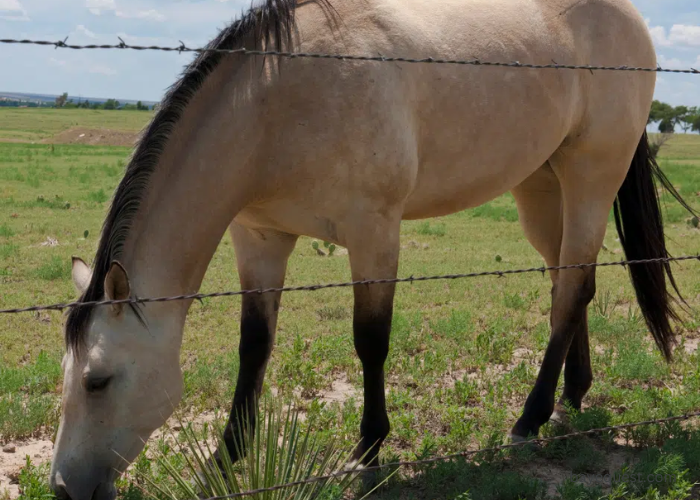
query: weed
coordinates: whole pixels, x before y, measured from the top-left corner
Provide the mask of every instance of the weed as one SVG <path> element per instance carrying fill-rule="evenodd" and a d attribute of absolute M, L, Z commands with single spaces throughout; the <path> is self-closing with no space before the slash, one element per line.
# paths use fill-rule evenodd
<path fill-rule="evenodd" d="M 611 305 L 613 305 L 612 295 L 609 290 L 602 290 L 596 293 L 592 302 L 593 308 L 596 313 L 601 317 L 608 318 L 611 311 Z"/>
<path fill-rule="evenodd" d="M 446 235 L 446 225 L 443 223 L 439 223 L 432 225 L 429 221 L 425 221 L 418 226 L 417 230 L 416 230 L 418 234 L 426 236 L 436 236 L 441 237 Z"/>
<path fill-rule="evenodd" d="M 109 197 L 102 188 L 101 190 L 89 192 L 86 198 L 90 201 L 92 201 L 98 203 L 102 203 L 106 202 L 109 198 Z"/>
<path fill-rule="evenodd" d="M 31 458 L 27 455 L 25 465 L 21 470 L 18 477 L 19 487 L 23 497 L 29 500 L 50 499 L 54 498 L 46 479 L 48 472 L 48 463 L 41 466 L 36 466 L 31 462 Z"/>
<path fill-rule="evenodd" d="M 49 281 L 63 279 L 69 279 L 71 275 L 71 271 L 70 264 L 67 260 L 55 255 L 50 258 L 49 262 L 43 264 L 35 270 L 34 275 L 40 279 Z"/>
<path fill-rule="evenodd" d="M 0 226 L 0 237 L 10 237 L 14 236 L 14 232 L 7 224 L 3 224 L 1 225 Z"/>
<path fill-rule="evenodd" d="M 19 253 L 19 247 L 17 244 L 7 243 L 2 243 L 0 246 L 0 260 L 7 260 L 11 257 Z"/>
<path fill-rule="evenodd" d="M 347 308 L 339 305 L 340 306 L 325 306 L 318 310 L 319 317 L 322 321 L 337 320 L 344 320 L 350 317 L 350 314 Z"/>

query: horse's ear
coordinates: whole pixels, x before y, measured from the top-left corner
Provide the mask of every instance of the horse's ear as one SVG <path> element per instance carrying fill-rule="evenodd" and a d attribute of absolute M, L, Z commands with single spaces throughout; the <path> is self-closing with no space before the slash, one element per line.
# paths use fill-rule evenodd
<path fill-rule="evenodd" d="M 83 294 L 89 285 L 92 276 L 92 272 L 88 265 L 81 259 L 73 255 L 72 260 L 72 279 L 77 291 L 81 294 Z"/>
<path fill-rule="evenodd" d="M 130 285 L 127 273 L 123 266 L 117 261 L 113 261 L 109 270 L 105 278 L 104 287 L 105 293 L 107 300 L 127 300 L 130 296 Z M 121 312 L 123 304 L 115 304 L 112 308 L 117 312 Z"/>

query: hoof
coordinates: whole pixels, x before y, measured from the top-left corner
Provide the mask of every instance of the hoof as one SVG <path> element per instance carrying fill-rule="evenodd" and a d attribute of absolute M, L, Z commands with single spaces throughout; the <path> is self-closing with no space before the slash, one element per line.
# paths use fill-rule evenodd
<path fill-rule="evenodd" d="M 535 441 L 536 437 L 528 438 L 512 433 L 508 434 L 508 444 L 521 445 L 516 448 L 526 448 L 534 451 L 535 450 L 541 449 L 541 445 Z"/>
<path fill-rule="evenodd" d="M 344 471 L 352 471 L 356 473 L 361 495 L 366 495 L 380 486 L 382 471 L 378 469 L 366 470 L 368 467 L 360 463 L 356 458 L 345 464 Z"/>
<path fill-rule="evenodd" d="M 570 420 L 568 413 L 563 405 L 557 404 L 550 418 L 550 421 L 557 424 L 564 425 L 568 424 Z"/>

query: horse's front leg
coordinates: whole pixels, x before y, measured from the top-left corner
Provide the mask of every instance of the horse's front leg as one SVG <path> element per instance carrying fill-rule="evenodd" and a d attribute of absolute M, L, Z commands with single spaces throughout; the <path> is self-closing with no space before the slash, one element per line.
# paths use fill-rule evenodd
<path fill-rule="evenodd" d="M 377 465 L 379 448 L 391 429 L 386 410 L 384 386 L 384 364 L 388 355 L 395 283 L 358 285 L 354 286 L 354 313 L 353 324 L 355 348 L 362 364 L 364 387 L 364 408 L 361 423 L 361 439 L 354 458 L 367 466 Z M 361 228 L 348 239 L 348 248 L 353 280 L 358 281 L 372 279 L 392 279 L 396 277 L 398 267 L 400 220 L 379 216 L 374 216 L 362 221 Z"/>
<path fill-rule="evenodd" d="M 253 435 L 257 408 L 257 401 L 261 393 L 267 364 L 273 347 L 281 292 L 272 293 L 243 295 L 242 300 L 241 329 L 241 338 L 239 348 L 239 373 L 231 411 L 224 433 L 224 440 L 229 455 L 234 462 L 240 458 L 238 450 L 245 452 L 240 439 L 246 434 Z M 241 287 L 245 289 L 278 288 L 283 286 L 287 262 L 297 240 L 297 236 L 271 231 L 250 230 L 234 223 L 229 227 L 235 250 Z M 217 461 L 221 454 L 217 449 L 216 455 Z"/>

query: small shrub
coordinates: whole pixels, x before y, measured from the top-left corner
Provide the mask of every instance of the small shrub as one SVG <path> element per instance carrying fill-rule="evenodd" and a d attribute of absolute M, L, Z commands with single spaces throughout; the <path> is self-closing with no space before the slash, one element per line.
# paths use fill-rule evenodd
<path fill-rule="evenodd" d="M 297 481 L 338 471 L 351 458 L 352 448 L 339 446 L 335 441 L 322 439 L 318 433 L 303 434 L 297 411 L 265 404 L 255 418 L 256 438 L 240 439 L 246 450 L 245 457 L 236 464 L 232 463 L 223 440 L 223 429 L 219 421 L 205 428 L 203 437 L 189 424 L 180 423 L 182 430 L 176 444 L 177 450 L 171 450 L 169 446 L 162 446 L 155 450 L 155 465 L 161 473 L 154 478 L 151 467 L 141 464 L 137 469 L 141 480 L 152 488 L 152 493 L 167 500 L 178 500 L 182 498 L 197 498 L 199 493 L 206 497 L 230 495 L 259 488 Z M 278 490 L 265 495 L 270 500 L 293 498 L 299 500 L 343 498 L 358 476 L 357 472 L 352 472 L 323 482 L 311 483 L 303 486 Z M 213 441 L 221 451 L 222 474 L 206 461 L 212 450 L 208 443 Z"/>

